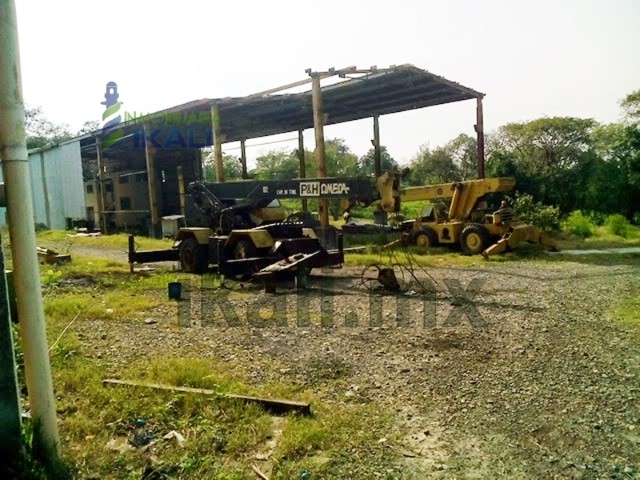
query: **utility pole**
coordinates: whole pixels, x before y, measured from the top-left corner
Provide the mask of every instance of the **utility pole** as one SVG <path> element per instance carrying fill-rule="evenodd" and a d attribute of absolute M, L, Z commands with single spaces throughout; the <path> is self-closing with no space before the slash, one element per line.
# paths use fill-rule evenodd
<path fill-rule="evenodd" d="M 47 341 L 36 244 L 32 198 L 26 141 L 24 104 L 22 92 L 15 0 L 0 0 L 0 155 L 5 183 L 13 267 L 26 377 L 32 421 L 35 426 L 33 441 L 34 454 L 51 464 L 59 459 L 59 439 Z"/>

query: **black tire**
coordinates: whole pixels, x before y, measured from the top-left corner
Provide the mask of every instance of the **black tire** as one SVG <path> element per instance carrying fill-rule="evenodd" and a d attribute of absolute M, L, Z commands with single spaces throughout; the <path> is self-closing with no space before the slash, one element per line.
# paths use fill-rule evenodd
<path fill-rule="evenodd" d="M 206 246 L 199 244 L 195 237 L 190 237 L 185 239 L 180 243 L 179 252 L 179 257 L 182 270 L 189 273 L 203 273 L 207 270 L 208 264 L 208 251 Z"/>
<path fill-rule="evenodd" d="M 463 229 L 461 235 L 460 242 L 463 253 L 467 255 L 476 255 L 481 253 L 491 244 L 491 237 L 488 231 L 484 226 L 477 224 L 470 224 Z"/>
<path fill-rule="evenodd" d="M 432 228 L 428 227 L 424 227 L 417 231 L 413 235 L 413 243 L 417 246 L 421 248 L 429 248 L 434 247 L 438 245 L 438 237 L 436 232 Z"/>

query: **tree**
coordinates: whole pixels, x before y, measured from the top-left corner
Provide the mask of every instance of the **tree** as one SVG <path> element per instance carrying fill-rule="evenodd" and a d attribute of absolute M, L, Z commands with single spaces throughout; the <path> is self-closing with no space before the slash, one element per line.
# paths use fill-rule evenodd
<path fill-rule="evenodd" d="M 375 163 L 374 159 L 375 155 L 375 149 L 371 148 L 366 154 L 359 159 L 358 164 L 360 174 L 369 175 L 375 174 Z M 381 160 L 381 168 L 383 173 L 398 167 L 398 164 L 389 154 L 386 146 L 380 146 Z"/>
<path fill-rule="evenodd" d="M 409 183 L 413 185 L 427 185 L 455 181 L 460 180 L 459 173 L 451 154 L 441 147 L 431 150 L 428 145 L 423 145 L 411 161 L 410 166 L 411 174 L 410 172 Z"/>
<path fill-rule="evenodd" d="M 237 156 L 231 155 L 223 154 L 223 170 L 225 181 L 238 180 L 242 178 L 242 168 L 240 160 Z M 210 182 L 217 180 L 216 169 L 213 153 L 209 153 L 205 158 L 205 163 L 204 167 L 205 171 L 205 178 Z"/>
<path fill-rule="evenodd" d="M 85 121 L 82 126 L 77 133 L 77 135 L 81 135 L 95 132 L 101 129 L 101 125 L 99 121 L 97 120 L 88 120 L 90 121 Z"/>
<path fill-rule="evenodd" d="M 256 168 L 252 171 L 252 175 L 256 178 L 269 180 L 272 179 L 290 179 L 299 177 L 299 161 L 295 151 L 290 151 L 282 149 L 272 151 L 260 156 L 256 160 Z"/>
<path fill-rule="evenodd" d="M 423 145 L 411 161 L 410 167 L 411 171 L 409 182 L 413 185 L 423 185 L 452 182 L 476 178 L 477 166 L 477 146 L 476 139 L 465 134 L 461 134 L 445 145 L 432 150 L 427 145 Z"/>
<path fill-rule="evenodd" d="M 358 158 L 350 149 L 346 144 L 344 139 L 339 139 L 330 139 L 325 141 L 325 160 L 327 176 L 354 176 L 358 175 Z M 306 153 L 307 177 L 314 177 L 318 176 L 316 156 L 315 151 Z"/>
<path fill-rule="evenodd" d="M 47 119 L 44 114 L 41 107 L 25 108 L 25 126 L 27 138 L 27 149 L 40 148 L 48 144 L 55 144 L 73 137 L 67 125 L 54 123 Z"/>
<path fill-rule="evenodd" d="M 486 173 L 515 176 L 518 182 L 518 191 L 532 194 L 535 200 L 547 204 L 559 206 L 563 214 L 582 207 L 586 197 L 591 168 L 597 160 L 593 145 L 592 133 L 598 125 L 594 120 L 569 117 L 543 118 L 523 123 L 511 123 L 501 127 L 492 135 Z"/>
<path fill-rule="evenodd" d="M 640 89 L 627 95 L 620 103 L 620 104 L 624 111 L 626 119 L 631 122 L 640 122 Z"/>

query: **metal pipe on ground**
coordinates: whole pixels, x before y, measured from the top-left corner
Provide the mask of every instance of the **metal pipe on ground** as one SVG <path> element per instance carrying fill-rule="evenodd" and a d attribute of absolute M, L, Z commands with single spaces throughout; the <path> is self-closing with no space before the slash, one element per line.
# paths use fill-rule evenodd
<path fill-rule="evenodd" d="M 59 459 L 59 438 L 46 332 L 33 218 L 33 206 L 26 144 L 24 103 L 22 93 L 16 12 L 14 0 L 0 0 L 0 100 L 0 154 L 5 182 L 14 277 L 24 356 L 25 372 L 31 414 L 35 427 L 33 441 L 34 453 L 47 462 L 54 463 Z"/>

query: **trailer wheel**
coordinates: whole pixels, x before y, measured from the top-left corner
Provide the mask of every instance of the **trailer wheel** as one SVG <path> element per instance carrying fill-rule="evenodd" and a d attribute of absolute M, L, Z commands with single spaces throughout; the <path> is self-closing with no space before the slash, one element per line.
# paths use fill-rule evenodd
<path fill-rule="evenodd" d="M 190 237 L 185 239 L 180 243 L 179 252 L 179 257 L 182 270 L 191 273 L 203 273 L 207 270 L 208 264 L 208 254 L 207 247 L 199 244 L 195 237 Z"/>
<path fill-rule="evenodd" d="M 236 260 L 259 257 L 258 250 L 250 239 L 245 238 L 238 241 L 235 246 L 233 255 Z M 257 263 L 251 267 L 251 271 L 234 277 L 239 281 L 245 281 L 251 278 L 252 274 L 258 271 Z"/>
<path fill-rule="evenodd" d="M 465 255 L 474 255 L 482 253 L 490 244 L 490 235 L 488 231 L 484 226 L 476 224 L 470 224 L 463 229 L 460 240 L 462 250 Z"/>
<path fill-rule="evenodd" d="M 413 236 L 414 244 L 421 248 L 430 248 L 438 245 L 438 240 L 437 233 L 433 229 L 429 227 L 425 227 L 417 231 Z"/>
<path fill-rule="evenodd" d="M 234 259 L 241 259 L 254 258 L 258 256 L 257 249 L 251 240 L 245 238 L 238 241 L 234 249 Z"/>

